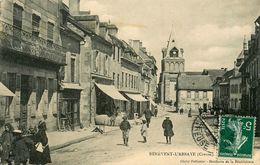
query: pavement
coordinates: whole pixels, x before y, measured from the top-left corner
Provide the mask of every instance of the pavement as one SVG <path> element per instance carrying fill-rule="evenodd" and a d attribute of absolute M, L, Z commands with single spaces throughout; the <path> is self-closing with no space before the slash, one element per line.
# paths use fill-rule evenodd
<path fill-rule="evenodd" d="M 101 133 L 97 132 L 92 132 L 92 130 L 96 127 L 91 127 L 89 128 L 81 129 L 74 131 L 68 131 L 62 132 L 60 131 L 47 133 L 47 134 L 49 141 L 50 150 L 52 151 L 66 147 L 70 145 L 96 137 L 102 135 Z M 120 128 L 116 127 L 112 127 L 104 126 L 106 127 L 100 126 L 102 127 L 96 126 L 105 132 L 102 134 L 108 134 L 106 133 L 111 132 Z"/>
<path fill-rule="evenodd" d="M 119 127 L 117 126 L 111 127 L 113 126 L 100 126 L 96 125 L 98 126 L 92 126 L 88 128 L 80 129 L 79 129 L 75 131 L 63 131 L 65 132 L 59 131 L 51 132 L 47 133 L 47 134 L 49 141 L 50 150 L 53 151 L 66 147 L 73 144 L 77 143 L 100 136 L 105 135 L 110 132 L 117 130 L 119 130 Z M 170 107 L 164 106 L 165 107 L 159 106 L 158 107 L 158 117 L 163 116 L 169 111 L 170 111 Z M 91 132 L 97 127 L 103 131 L 105 132 L 102 134 L 98 132 Z M 136 125 L 135 120 L 129 120 L 129 121 L 131 125 Z"/>
<path fill-rule="evenodd" d="M 50 150 L 53 151 L 66 147 L 73 144 L 93 138 L 97 137 L 98 136 L 102 136 L 102 134 L 98 132 L 92 132 L 92 130 L 96 127 L 97 127 L 104 131 L 104 135 L 106 135 L 108 133 L 119 129 L 119 127 L 117 126 L 113 127 L 109 126 L 92 126 L 92 127 L 81 129 L 75 131 L 71 131 L 59 132 L 61 131 L 52 132 L 48 133 L 48 135 Z M 165 106 L 161 106 L 160 108 L 159 106 L 158 117 L 163 116 L 168 113 L 171 109 L 171 107 Z M 260 137 L 255 137 L 254 148 L 260 149 Z M 132 126 L 136 124 L 134 120 L 129 120 Z M 211 131 L 213 129 L 204 121 Z"/>
<path fill-rule="evenodd" d="M 193 151 L 197 153 L 204 153 L 203 151 L 194 141 L 191 134 L 191 128 L 194 118 L 195 117 L 189 118 L 186 114 L 182 115 L 175 113 L 170 113 L 166 113 L 173 121 L 175 135 L 172 139 L 172 145 L 167 144 L 164 136 L 163 135 L 162 123 L 165 118 L 164 115 L 152 118 L 152 119 L 149 129 L 148 127 L 147 143 L 143 143 L 143 139 L 140 133 L 141 125 L 133 125 L 129 134 L 129 146 L 127 147 L 123 145 L 122 134 L 120 130 L 107 133 L 107 135 L 103 135 L 78 143 L 53 151 L 51 156 L 54 164 L 57 165 L 69 165 L 74 164 L 83 165 L 87 164 L 96 165 L 130 164 L 141 165 L 168 164 L 167 161 L 177 165 L 182 157 L 169 156 L 163 155 L 160 156 L 152 155 L 158 153 L 174 153 L 172 152 L 180 153 Z"/>

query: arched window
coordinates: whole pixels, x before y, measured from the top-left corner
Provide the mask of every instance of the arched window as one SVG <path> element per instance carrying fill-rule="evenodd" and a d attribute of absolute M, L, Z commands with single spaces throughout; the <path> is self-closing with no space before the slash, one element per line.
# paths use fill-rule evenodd
<path fill-rule="evenodd" d="M 177 63 L 175 63 L 174 67 L 174 71 L 178 70 L 177 69 Z"/>
<path fill-rule="evenodd" d="M 165 64 L 165 71 L 168 71 L 169 69 L 169 63 L 167 61 Z"/>
<path fill-rule="evenodd" d="M 172 61 L 170 64 L 170 71 L 173 71 L 174 67 L 174 63 Z"/>

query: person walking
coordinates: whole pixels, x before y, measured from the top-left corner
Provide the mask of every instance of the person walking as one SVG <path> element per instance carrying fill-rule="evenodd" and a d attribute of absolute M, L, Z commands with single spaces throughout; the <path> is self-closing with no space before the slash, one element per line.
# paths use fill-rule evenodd
<path fill-rule="evenodd" d="M 157 117 L 158 111 L 158 107 L 156 105 L 154 111 L 154 116 Z"/>
<path fill-rule="evenodd" d="M 141 136 L 143 137 L 144 141 L 142 142 L 146 143 L 147 141 L 146 136 L 147 138 L 147 129 L 146 120 L 142 120 L 142 124 L 141 128 L 140 132 L 141 130 Z"/>
<path fill-rule="evenodd" d="M 203 111 L 201 107 L 199 107 L 199 116 L 201 116 Z"/>
<path fill-rule="evenodd" d="M 183 114 L 183 110 L 184 111 L 182 107 L 180 110 L 180 114 Z"/>
<path fill-rule="evenodd" d="M 33 144 L 34 144 L 32 140 L 27 137 L 22 135 L 22 131 L 20 130 L 14 130 L 13 133 L 14 139 L 12 147 L 11 152 L 14 157 L 14 161 L 15 165 L 21 165 L 19 164 L 26 165 L 28 160 L 30 156 L 30 155 L 29 151 L 31 147 L 32 149 Z"/>
<path fill-rule="evenodd" d="M 110 117 L 110 126 L 115 126 L 116 117 L 117 117 L 119 109 L 119 107 L 116 107 L 112 113 L 112 115 Z"/>
<path fill-rule="evenodd" d="M 191 107 L 188 112 L 188 117 L 192 117 L 191 114 Z"/>
<path fill-rule="evenodd" d="M 166 138 L 166 142 L 167 144 L 171 144 L 171 138 L 174 134 L 173 129 L 173 125 L 171 119 L 170 121 L 170 117 L 165 117 L 167 118 L 163 121 L 162 126 L 164 130 L 164 135 Z"/>
<path fill-rule="evenodd" d="M 131 130 L 131 126 L 129 122 L 129 120 L 128 122 L 126 115 L 125 117 L 124 115 L 123 120 L 120 124 L 120 130 L 121 128 L 124 144 L 126 146 L 128 146 L 129 134 L 130 128 Z"/>
<path fill-rule="evenodd" d="M 153 114 L 149 108 L 149 106 L 144 112 L 145 118 L 147 123 L 147 127 L 148 129 L 151 121 L 151 117 L 152 119 Z"/>
<path fill-rule="evenodd" d="M 33 140 L 35 144 L 36 149 L 35 147 L 31 154 L 29 162 L 31 164 L 44 165 L 48 163 L 51 163 L 50 151 L 48 143 L 48 138 L 46 132 L 46 128 L 47 130 L 46 124 L 44 121 L 40 121 L 38 125 L 38 131 L 33 136 Z"/>
<path fill-rule="evenodd" d="M 0 143 L 1 141 L 2 150 L 1 161 L 2 165 L 6 164 L 11 165 L 12 163 L 12 158 L 10 154 L 12 146 L 13 141 L 14 137 L 13 139 L 13 133 L 12 133 L 14 129 L 13 130 L 13 126 L 9 123 L 6 123 L 4 126 L 5 129 L 1 136 Z"/>

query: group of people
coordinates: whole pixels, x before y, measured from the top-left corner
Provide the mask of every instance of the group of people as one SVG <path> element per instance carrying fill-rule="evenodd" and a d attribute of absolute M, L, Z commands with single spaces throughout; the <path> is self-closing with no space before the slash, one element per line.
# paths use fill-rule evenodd
<path fill-rule="evenodd" d="M 143 143 L 145 143 L 147 142 L 147 138 L 148 130 L 151 120 L 152 116 L 154 116 L 154 114 L 148 109 L 144 111 L 145 120 L 144 118 L 142 121 L 142 125 L 140 131 L 143 138 Z M 167 116 L 165 120 L 163 121 L 162 126 L 162 127 L 164 131 L 164 135 L 166 138 L 166 142 L 167 144 L 171 144 L 171 140 L 172 136 L 174 136 L 172 120 L 171 122 L 170 117 Z M 129 134 L 129 132 L 131 128 L 131 126 L 125 115 L 123 118 L 123 120 L 120 124 L 120 128 L 122 132 L 124 145 L 127 146 L 128 146 Z"/>
<path fill-rule="evenodd" d="M 50 152 L 48 142 L 48 138 L 46 134 L 46 123 L 43 121 L 39 121 L 38 126 L 37 131 L 36 131 L 30 135 L 26 135 L 23 131 L 18 129 L 14 130 L 13 126 L 9 123 L 5 124 L 4 127 L 4 131 L 1 136 L 0 138 L 0 142 L 1 146 L 0 147 L 1 161 L 2 165 L 9 164 L 7 165 L 12 165 L 14 161 L 14 165 L 26 165 L 29 159 L 29 164 L 43 165 L 51 162 Z"/>

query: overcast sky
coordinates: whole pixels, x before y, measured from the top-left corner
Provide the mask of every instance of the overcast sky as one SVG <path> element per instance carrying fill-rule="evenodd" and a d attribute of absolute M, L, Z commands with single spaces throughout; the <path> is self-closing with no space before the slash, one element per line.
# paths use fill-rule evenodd
<path fill-rule="evenodd" d="M 250 34 L 254 32 L 254 22 L 260 14 L 260 0 L 81 0 L 81 10 L 90 10 L 92 15 L 99 15 L 101 21 L 110 21 L 118 26 L 119 30 L 118 37 L 127 41 L 130 39 L 138 39 L 142 41 L 144 45 L 152 54 L 156 58 L 158 67 L 160 67 L 160 63 L 162 56 L 161 49 L 166 46 L 173 24 L 173 34 L 178 47 L 184 49 L 184 57 L 186 61 L 185 71 L 200 71 L 205 68 L 219 68 L 226 67 L 230 69 L 233 67 L 233 62 L 241 50 L 244 36 L 249 40 Z"/>

